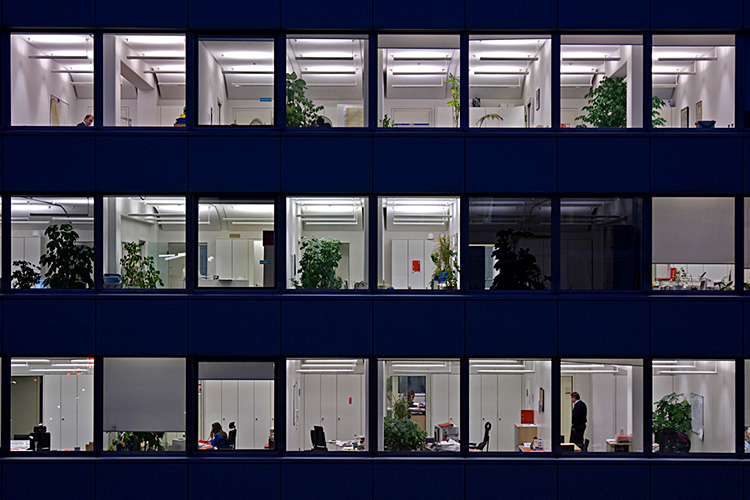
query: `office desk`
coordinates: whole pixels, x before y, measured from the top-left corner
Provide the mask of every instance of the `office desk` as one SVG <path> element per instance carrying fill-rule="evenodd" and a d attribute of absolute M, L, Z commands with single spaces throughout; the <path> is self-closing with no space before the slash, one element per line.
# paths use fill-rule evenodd
<path fill-rule="evenodd" d="M 574 443 L 572 443 L 564 442 L 559 444 L 562 446 L 572 446 L 574 451 L 577 452 L 581 452 L 581 448 L 579 447 Z"/>
<path fill-rule="evenodd" d="M 520 446 L 526 442 L 532 442 L 534 438 L 538 437 L 538 427 L 534 424 L 527 424 L 515 423 L 515 445 Z"/>
<path fill-rule="evenodd" d="M 525 447 L 521 444 L 520 444 L 516 447 L 518 447 L 518 451 L 523 452 L 547 452 L 547 450 L 539 449 L 534 449 Z"/>
<path fill-rule="evenodd" d="M 627 452 L 632 452 L 633 450 L 632 446 L 632 442 L 617 442 L 616 439 L 606 439 L 607 447 L 608 452 L 616 452 L 616 446 L 627 447 Z"/>
<path fill-rule="evenodd" d="M 326 444 L 330 444 L 338 448 L 334 451 L 346 451 L 350 452 L 355 451 L 355 452 L 362 451 L 366 451 L 364 446 L 354 449 L 353 445 L 355 441 L 359 444 L 359 440 L 350 440 L 346 441 L 332 440 L 328 440 Z"/>

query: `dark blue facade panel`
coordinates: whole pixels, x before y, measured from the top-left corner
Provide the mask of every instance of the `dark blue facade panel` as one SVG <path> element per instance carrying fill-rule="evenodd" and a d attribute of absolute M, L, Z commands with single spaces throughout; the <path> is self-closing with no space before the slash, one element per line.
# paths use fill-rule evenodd
<path fill-rule="evenodd" d="M 553 138 L 516 138 L 498 137 L 486 138 L 466 138 L 466 192 L 471 193 L 552 193 L 556 192 L 557 141 Z"/>
<path fill-rule="evenodd" d="M 100 28 L 147 28 L 171 30 L 176 29 L 186 29 L 188 22 L 188 0 L 165 0 L 158 2 L 151 2 L 147 0 L 134 0 L 128 3 L 123 3 L 116 0 L 96 0 L 96 26 Z M 227 15 L 231 14 L 230 10 Z"/>
<path fill-rule="evenodd" d="M 95 498 L 95 464 L 51 463 L 37 463 L 33 462 L 19 463 L 10 463 L 6 461 L 2 467 L 2 499 L 36 499 L 53 498 L 61 500 L 79 500 L 83 498 Z"/>
<path fill-rule="evenodd" d="M 696 134 L 690 138 L 651 138 L 651 192 L 656 193 L 691 193 L 702 194 L 735 193 L 739 191 L 742 180 L 742 143 L 740 139 L 710 137 L 712 129 L 706 129 L 707 135 Z"/>
<path fill-rule="evenodd" d="M 97 137 L 97 151 L 96 155 L 97 171 L 97 189 L 104 192 L 119 193 L 136 193 L 140 194 L 182 192 L 187 191 L 188 181 L 188 164 L 187 160 L 188 146 L 187 137 L 121 136 Z M 129 153 L 138 152 L 137 157 Z"/>
<path fill-rule="evenodd" d="M 370 299 L 355 300 L 315 299 L 308 297 L 297 297 L 281 301 L 281 310 L 282 354 L 312 356 L 316 355 L 329 356 L 339 355 L 343 356 L 368 355 L 372 354 L 372 340 L 373 306 Z"/>
<path fill-rule="evenodd" d="M 651 498 L 658 499 L 703 500 L 712 498 L 719 499 L 736 499 L 743 498 L 743 478 L 742 467 L 738 465 L 723 464 L 719 465 L 701 465 L 684 463 L 679 465 L 651 464 Z M 690 479 L 682 481 L 674 480 L 679 477 Z M 633 496 L 629 498 L 637 498 Z"/>
<path fill-rule="evenodd" d="M 281 0 L 281 22 L 283 27 L 287 29 L 342 29 L 353 30 L 357 29 L 368 30 L 372 28 L 373 5 L 371 0 L 360 0 L 355 2 L 347 0 L 320 0 L 312 3 L 306 0 Z"/>
<path fill-rule="evenodd" d="M 339 493 L 343 490 L 351 490 L 358 500 L 369 500 L 373 498 L 372 489 L 373 480 L 372 465 L 367 464 L 337 463 L 324 463 L 309 463 L 289 464 L 282 465 L 281 472 L 281 500 L 328 500 L 339 497 L 345 497 L 346 493 Z"/>
<path fill-rule="evenodd" d="M 228 0 L 188 0 L 188 20 L 190 29 L 248 30 L 253 29 L 273 29 L 279 27 L 280 13 L 279 0 L 254 0 L 239 2 Z"/>
<path fill-rule="evenodd" d="M 557 302 L 549 300 L 471 300 L 466 302 L 466 356 L 506 356 L 551 357 L 557 355 Z"/>
<path fill-rule="evenodd" d="M 603 301 L 599 300 L 585 301 L 572 300 L 559 302 L 559 355 L 564 356 L 572 356 L 583 357 L 587 356 L 610 357 L 644 357 L 649 355 L 650 307 L 647 301 Z"/>
<path fill-rule="evenodd" d="M 688 300 L 667 300 L 651 302 L 651 354 L 655 357 L 663 356 L 670 357 L 737 357 L 741 355 L 743 346 L 743 329 L 742 304 L 734 302 Z"/>
<path fill-rule="evenodd" d="M 464 189 L 464 139 L 448 137 L 404 137 L 402 138 L 375 138 L 374 143 L 374 189 L 376 193 L 461 193 Z"/>
<path fill-rule="evenodd" d="M 143 496 L 147 498 L 172 499 L 188 499 L 188 464 L 130 463 L 96 463 L 96 498 L 111 500 L 132 500 L 134 496 Z M 214 477 L 205 477 L 204 482 L 215 484 L 219 481 Z M 95 498 L 82 496 L 78 498 Z"/>
<path fill-rule="evenodd" d="M 655 30 L 670 29 L 678 30 L 703 29 L 718 29 L 725 30 L 742 28 L 743 0 L 719 0 L 711 5 L 711 9 L 706 9 L 706 4 L 699 0 L 651 0 L 651 28 Z"/>
<path fill-rule="evenodd" d="M 235 500 L 252 498 L 259 499 L 278 500 L 280 496 L 279 484 L 280 478 L 280 465 L 260 464 L 203 463 L 189 465 L 189 484 L 190 498 L 207 499 L 220 499 Z M 176 497 L 164 497 L 171 499 Z"/>
<path fill-rule="evenodd" d="M 66 135 L 5 136 L 3 140 L 3 188 L 10 191 L 24 191 L 31 194 L 49 192 L 92 192 L 95 185 L 95 166 L 94 158 L 95 144 L 93 136 L 74 136 Z"/>
<path fill-rule="evenodd" d="M 67 0 L 63 2 L 52 0 L 39 0 L 32 3 L 21 0 L 2 0 L 3 27 L 94 27 L 95 0 Z"/>
<path fill-rule="evenodd" d="M 467 464 L 465 474 L 466 480 L 465 499 L 475 499 L 488 497 L 501 500 L 513 500 L 521 498 L 553 499 L 557 498 L 557 467 L 553 465 L 545 465 L 533 464 L 531 460 L 523 464 L 511 464 L 505 463 L 481 464 L 476 461 L 471 464 Z M 530 485 L 534 485 L 530 491 Z"/>
<path fill-rule="evenodd" d="M 437 30 L 460 30 L 464 28 L 464 1 L 451 2 L 450 0 L 414 0 L 407 2 L 396 0 L 373 0 L 374 6 L 374 29 L 414 29 Z"/>
<path fill-rule="evenodd" d="M 240 194 L 245 193 L 271 193 L 280 191 L 280 138 L 230 137 L 190 137 L 189 142 L 189 187 L 191 192 Z"/>
<path fill-rule="evenodd" d="M 522 29 L 547 30 L 551 31 L 557 29 L 557 0 L 540 0 L 533 3 L 533 9 L 529 7 L 529 3 L 522 0 L 512 0 L 501 2 L 494 0 L 466 0 L 466 29 L 470 30 L 485 29 L 489 30 L 504 29 L 520 30 Z"/>
<path fill-rule="evenodd" d="M 558 141 L 558 188 L 561 193 L 646 193 L 649 188 L 649 144 L 647 138 L 605 138 L 561 137 Z"/>
<path fill-rule="evenodd" d="M 372 138 L 334 137 L 286 137 L 281 142 L 281 166 L 282 191 L 288 193 L 336 193 L 349 194 L 370 192 L 372 188 Z"/>
<path fill-rule="evenodd" d="M 403 495 L 405 486 L 404 484 L 405 478 L 421 478 L 432 485 L 424 485 L 430 490 L 428 496 L 430 500 L 455 500 L 464 498 L 464 466 L 460 464 L 448 464 L 428 463 L 410 464 L 401 462 L 397 464 L 375 464 L 373 472 L 374 498 L 381 499 L 398 498 Z"/>
<path fill-rule="evenodd" d="M 744 343 L 744 353 L 743 353 L 745 357 L 750 357 L 750 303 L 744 303 L 743 306 L 743 313 Z"/>
<path fill-rule="evenodd" d="M 610 500 L 622 500 L 643 499 L 649 498 L 649 467 L 645 465 L 599 464 L 559 464 L 558 469 L 558 500 L 580 500 L 582 487 L 591 493 L 585 495 L 590 498 L 598 498 Z M 680 497 L 667 495 L 653 498 L 675 499 Z"/>
<path fill-rule="evenodd" d="M 374 347 L 376 356 L 409 357 L 450 356 L 461 356 L 464 351 L 465 302 L 458 300 L 430 300 L 408 299 L 406 300 L 385 300 L 376 302 L 374 309 Z"/>
<path fill-rule="evenodd" d="M 609 29 L 613 30 L 620 29 L 645 30 L 649 29 L 650 7 L 650 0 L 634 0 L 626 2 L 620 2 L 616 0 L 598 0 L 587 2 L 582 2 L 575 0 L 558 0 L 558 25 L 561 30 L 576 29 L 587 29 L 598 30 Z"/>
<path fill-rule="evenodd" d="M 89 356 L 95 354 L 95 302 L 92 297 L 84 299 L 35 298 L 23 298 L 5 299 L 3 307 L 3 352 L 7 355 L 48 355 L 53 354 L 66 355 Z"/>
<path fill-rule="evenodd" d="M 256 299 L 249 297 L 222 299 L 206 297 L 202 298 L 194 298 L 189 301 L 189 354 L 208 356 L 278 356 L 280 352 L 280 317 L 281 309 L 279 300 Z"/>
<path fill-rule="evenodd" d="M 188 321 L 188 312 L 187 299 L 161 298 L 146 298 L 129 299 L 101 298 L 97 300 L 97 354 L 108 355 L 153 355 L 174 356 L 187 355 Z"/>

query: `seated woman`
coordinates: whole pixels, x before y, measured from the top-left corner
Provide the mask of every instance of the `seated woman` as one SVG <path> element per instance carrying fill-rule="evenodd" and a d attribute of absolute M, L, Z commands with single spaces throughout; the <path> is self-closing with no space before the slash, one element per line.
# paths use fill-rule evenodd
<path fill-rule="evenodd" d="M 212 423 L 212 427 L 210 435 L 210 443 L 214 448 L 219 449 L 229 449 L 229 444 L 228 437 L 227 433 L 223 431 L 220 423 L 216 422 Z"/>

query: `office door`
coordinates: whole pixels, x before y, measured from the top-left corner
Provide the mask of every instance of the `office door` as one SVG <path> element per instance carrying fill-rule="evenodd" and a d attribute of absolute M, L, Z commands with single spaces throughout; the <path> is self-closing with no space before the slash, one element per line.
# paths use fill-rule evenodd
<path fill-rule="evenodd" d="M 274 427 L 273 410 L 274 406 L 273 397 L 273 380 L 258 380 L 253 382 L 255 393 L 255 407 L 254 411 L 255 425 L 255 429 L 253 447 L 262 450 L 270 435 L 270 429 Z"/>
<path fill-rule="evenodd" d="M 476 444 L 482 440 L 486 422 L 490 422 L 492 426 L 490 433 L 489 451 L 500 451 L 499 445 L 500 441 L 499 437 L 502 432 L 498 419 L 498 385 L 499 381 L 497 375 L 480 375 L 481 383 L 481 420 L 476 437 Z M 512 439 L 515 436 L 511 435 Z"/>
<path fill-rule="evenodd" d="M 570 394 L 573 390 L 573 376 L 561 376 L 561 400 L 560 404 L 561 412 L 561 434 L 565 436 L 566 443 L 570 437 L 572 410 Z"/>
<path fill-rule="evenodd" d="M 391 265 L 391 285 L 396 289 L 406 289 L 409 285 L 409 280 L 408 276 L 410 272 L 411 265 L 408 261 L 408 240 L 392 240 Z"/>
<path fill-rule="evenodd" d="M 255 448 L 255 382 L 251 380 L 240 380 L 238 383 L 238 397 L 237 434 L 237 449 L 242 449 Z"/>
<path fill-rule="evenodd" d="M 228 433 L 229 423 L 237 420 L 238 408 L 238 380 L 225 380 L 221 382 L 222 386 L 221 422 L 220 423 L 224 431 Z"/>
<path fill-rule="evenodd" d="M 353 440 L 355 436 L 364 434 L 364 425 L 362 421 L 362 396 L 361 377 L 358 375 L 337 375 L 337 386 L 336 393 L 337 405 L 336 438 L 342 440 Z"/>
<path fill-rule="evenodd" d="M 301 449 L 312 449 L 309 431 L 316 425 L 321 425 L 321 375 L 310 374 L 306 374 L 301 378 L 302 382 L 302 397 L 303 401 L 302 405 L 303 411 L 302 415 L 301 440 Z"/>
<path fill-rule="evenodd" d="M 77 390 L 78 390 L 77 403 L 77 427 L 78 445 L 84 450 L 87 443 L 93 442 L 94 397 L 93 390 L 93 385 L 94 375 L 80 375 L 76 377 L 78 383 Z"/>
<path fill-rule="evenodd" d="M 337 375 L 332 374 L 328 375 L 320 375 L 320 425 L 323 426 L 326 435 L 326 439 L 343 439 L 336 436 L 337 410 L 336 404 L 337 390 Z"/>
<path fill-rule="evenodd" d="M 498 440 L 497 447 L 494 451 L 515 451 L 515 423 L 520 423 L 521 414 L 520 409 L 525 407 L 526 396 L 523 385 L 523 375 L 511 374 L 509 375 L 497 375 L 498 380 L 497 393 L 497 401 L 498 407 L 496 420 L 493 425 L 490 435 L 492 435 L 494 430 Z M 521 405 L 517 404 L 521 401 Z"/>
<path fill-rule="evenodd" d="M 222 388 L 220 380 L 203 380 L 202 385 L 203 411 L 203 417 L 202 434 L 201 439 L 208 440 L 211 432 L 211 424 L 214 422 L 220 422 L 222 410 L 221 405 L 222 401 Z"/>
<path fill-rule="evenodd" d="M 61 449 L 61 419 L 62 415 L 61 402 L 61 375 L 48 375 L 43 377 L 42 417 L 41 422 L 46 426 L 50 436 L 50 449 L 57 450 Z"/>
<path fill-rule="evenodd" d="M 11 377 L 11 439 L 14 435 L 25 434 L 33 432 L 33 427 L 41 421 L 41 389 L 42 383 L 40 377 L 26 376 Z"/>
<path fill-rule="evenodd" d="M 59 450 L 73 450 L 76 446 L 80 446 L 77 434 L 78 427 L 77 423 L 78 415 L 77 401 L 78 383 L 77 379 L 81 376 L 69 375 L 60 376 L 60 417 L 59 440 Z"/>

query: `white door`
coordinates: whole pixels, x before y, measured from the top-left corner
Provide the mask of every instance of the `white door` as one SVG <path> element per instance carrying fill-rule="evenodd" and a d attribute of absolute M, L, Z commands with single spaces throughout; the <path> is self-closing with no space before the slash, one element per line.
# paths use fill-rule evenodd
<path fill-rule="evenodd" d="M 232 251 L 232 278 L 236 280 L 251 280 L 250 274 L 251 270 L 250 263 L 250 243 L 248 239 L 231 239 Z"/>
<path fill-rule="evenodd" d="M 429 394 L 427 398 L 429 408 L 428 435 L 434 432 L 434 427 L 440 424 L 451 422 L 450 415 L 450 401 L 451 397 L 450 388 L 450 374 L 433 374 L 430 378 Z"/>
<path fill-rule="evenodd" d="M 337 383 L 336 375 L 331 374 L 329 375 L 321 375 L 320 396 L 320 406 L 321 412 L 320 425 L 323 426 L 327 440 L 334 439 L 343 439 L 336 435 L 337 409 L 336 410 Z"/>
<path fill-rule="evenodd" d="M 408 286 L 412 289 L 425 289 L 425 274 L 426 264 L 424 261 L 424 240 L 408 240 Z"/>
<path fill-rule="evenodd" d="M 477 443 L 482 440 L 483 434 L 484 416 L 482 412 L 483 406 L 482 381 L 485 375 L 474 374 L 470 376 L 470 385 L 469 389 L 470 393 L 469 401 L 470 431 L 470 442 Z"/>
<path fill-rule="evenodd" d="M 482 418 L 480 426 L 480 431 L 477 435 L 477 443 L 483 439 L 485 423 L 490 422 L 492 427 L 490 433 L 489 451 L 507 451 L 511 450 L 515 440 L 513 422 L 510 422 L 509 432 L 503 429 L 509 436 L 505 439 L 511 441 L 510 447 L 506 448 L 499 447 L 504 444 L 498 437 L 501 433 L 499 424 L 503 421 L 498 421 L 498 375 L 481 375 L 481 412 Z"/>
<path fill-rule="evenodd" d="M 73 450 L 77 445 L 77 404 L 76 400 L 77 390 L 77 382 L 78 376 L 71 375 L 69 376 L 62 376 L 60 380 L 60 399 L 61 403 L 60 414 L 61 415 L 59 445 L 61 450 Z"/>
<path fill-rule="evenodd" d="M 342 440 L 352 440 L 355 436 L 364 434 L 363 423 L 361 420 L 362 399 L 360 377 L 359 375 L 337 375 L 337 407 L 336 438 Z"/>
<path fill-rule="evenodd" d="M 57 375 L 47 375 L 42 378 L 43 395 L 42 416 L 42 420 L 47 429 L 50 434 L 50 448 L 53 450 L 60 450 L 61 420 L 61 376 Z"/>
<path fill-rule="evenodd" d="M 521 416 L 518 401 L 525 401 L 525 395 L 523 391 L 523 381 L 521 375 L 497 375 L 498 380 L 497 385 L 496 397 L 497 405 L 497 418 L 492 424 L 490 435 L 498 438 L 498 448 L 492 451 L 514 451 L 515 444 L 515 423 L 520 423 Z"/>
<path fill-rule="evenodd" d="M 302 406 L 303 410 L 302 415 L 302 430 L 301 434 L 302 438 L 302 449 L 311 449 L 310 430 L 317 425 L 321 425 L 321 375 L 307 374 L 302 377 L 302 397 L 303 401 Z"/>
<path fill-rule="evenodd" d="M 255 427 L 253 448 L 263 449 L 270 435 L 270 429 L 274 427 L 273 414 L 273 380 L 258 380 L 253 382 L 255 390 Z"/>
<path fill-rule="evenodd" d="M 407 240 L 392 240 L 391 269 L 391 284 L 396 289 L 405 289 L 408 287 L 409 279 L 408 277 L 411 267 L 408 261 L 408 244 Z"/>
<path fill-rule="evenodd" d="M 263 270 L 263 266 L 260 262 L 263 258 L 263 244 L 262 240 L 252 240 L 252 247 L 250 256 L 253 272 L 254 282 L 250 282 L 250 286 L 256 286 L 263 287 L 263 278 L 264 274 Z"/>
<path fill-rule="evenodd" d="M 237 427 L 237 449 L 246 449 L 255 447 L 254 441 L 255 429 L 255 409 L 256 405 L 255 396 L 255 381 L 249 380 L 238 381 L 238 418 L 236 423 Z"/>
<path fill-rule="evenodd" d="M 76 377 L 78 384 L 78 403 L 77 426 L 78 444 L 81 448 L 81 450 L 85 450 L 85 445 L 93 441 L 93 381 L 94 377 L 90 375 Z"/>
<path fill-rule="evenodd" d="M 203 409 L 204 413 L 203 418 L 203 440 L 208 440 L 211 432 L 211 424 L 215 422 L 221 422 L 222 390 L 221 380 L 204 380 L 202 388 L 203 390 Z"/>
<path fill-rule="evenodd" d="M 560 404 L 561 412 L 561 434 L 565 436 L 566 443 L 570 439 L 571 421 L 572 413 L 571 400 L 570 395 L 573 390 L 573 376 L 561 376 L 561 400 Z M 556 439 L 554 435 L 552 439 Z"/>
<path fill-rule="evenodd" d="M 237 420 L 238 408 L 238 381 L 234 380 L 224 380 L 222 383 L 222 404 L 221 411 L 222 413 L 220 422 L 223 430 L 228 432 L 230 422 Z"/>
<path fill-rule="evenodd" d="M 220 279 L 229 279 L 233 277 L 232 272 L 232 247 L 230 239 L 222 238 L 216 240 L 216 273 Z"/>

